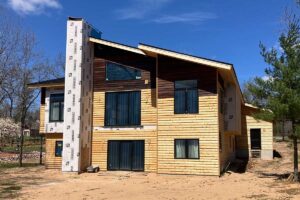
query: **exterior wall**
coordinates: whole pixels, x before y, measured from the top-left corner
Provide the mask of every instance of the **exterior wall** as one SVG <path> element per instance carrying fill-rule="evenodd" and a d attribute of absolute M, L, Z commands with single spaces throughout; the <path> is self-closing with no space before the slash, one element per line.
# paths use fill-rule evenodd
<path fill-rule="evenodd" d="M 56 157 L 55 154 L 55 145 L 56 141 L 62 141 L 63 135 L 60 133 L 52 133 L 50 134 L 46 134 L 45 137 L 45 142 L 46 140 L 45 146 L 46 150 L 45 163 L 45 167 L 48 169 L 61 169 L 61 165 L 62 159 L 61 157 Z"/>
<path fill-rule="evenodd" d="M 64 122 L 49 122 L 50 104 L 50 95 L 53 94 L 64 93 L 64 89 L 62 88 L 47 88 L 46 90 L 45 99 L 44 116 L 44 121 L 45 133 L 61 133 L 63 132 L 63 128 Z"/>
<path fill-rule="evenodd" d="M 257 120 L 252 117 L 252 113 L 257 112 L 256 109 L 251 108 L 243 105 L 242 110 L 242 135 L 237 137 L 237 142 L 238 156 L 244 157 L 248 157 L 250 155 L 251 147 L 250 133 L 250 129 L 261 129 L 261 158 L 264 159 L 268 160 L 273 159 L 273 123 L 267 121 Z"/>
<path fill-rule="evenodd" d="M 88 41 L 89 36 L 92 35 L 96 37 L 96 31 L 82 19 L 74 19 L 70 18 L 67 23 L 66 59 L 65 84 L 65 97 L 64 120 L 64 138 L 63 136 L 64 144 L 62 170 L 65 171 L 74 171 L 78 172 L 85 169 L 90 163 L 90 152 L 91 144 L 90 140 L 91 136 L 92 94 L 92 78 L 93 76 L 92 71 L 93 49 L 93 44 Z M 98 35 L 100 38 L 100 33 Z"/>
<path fill-rule="evenodd" d="M 219 75 L 218 78 L 218 96 L 219 102 L 218 100 L 219 106 L 219 129 L 221 136 L 219 139 L 221 143 L 220 156 L 220 171 L 222 172 L 231 160 L 232 161 L 235 157 L 236 148 L 235 145 L 235 137 L 234 133 L 238 133 L 237 129 L 238 131 L 238 127 L 241 127 L 241 125 L 231 125 L 229 126 L 234 127 L 232 130 L 236 130 L 234 131 L 226 131 L 226 129 L 225 124 L 229 122 L 228 121 L 228 115 L 234 113 L 232 112 L 227 112 L 231 109 L 237 109 L 240 113 L 240 109 L 238 109 L 234 106 L 239 106 L 237 105 L 232 106 L 228 106 L 228 95 L 226 98 L 226 92 L 228 84 L 227 84 L 226 80 L 222 79 L 221 75 Z M 220 106 L 220 90 L 224 90 L 224 94 L 223 113 L 221 113 Z M 228 123 L 238 123 L 241 114 L 236 113 L 234 117 L 235 119 L 236 120 L 232 121 Z M 236 98 L 235 102 L 239 101 L 240 99 Z M 236 96 L 234 95 L 232 94 L 232 96 Z"/>
<path fill-rule="evenodd" d="M 149 71 L 142 70 L 142 76 L 141 80 L 119 81 L 105 81 L 105 60 L 101 59 L 96 59 L 94 62 L 94 84 L 93 107 L 93 124 L 92 147 L 92 165 L 99 165 L 100 170 L 107 170 L 107 140 L 145 140 L 145 171 L 150 172 L 156 172 L 157 158 L 157 138 L 156 115 L 156 103 L 155 88 L 151 88 L 151 76 Z M 131 90 L 141 90 L 141 127 L 124 127 L 112 128 L 104 126 L 105 100 L 105 92 L 114 91 L 129 91 Z"/>
<path fill-rule="evenodd" d="M 158 173 L 185 174 L 216 175 L 220 175 L 219 164 L 219 152 L 218 139 L 219 133 L 218 110 L 217 81 L 217 74 L 215 69 L 206 67 L 169 58 L 158 56 L 158 63 L 158 122 Z M 198 85 L 199 103 L 199 114 L 174 114 L 174 80 L 187 80 L 189 79 L 196 79 L 199 81 Z M 174 139 L 181 139 L 199 139 L 200 159 L 174 159 Z"/>

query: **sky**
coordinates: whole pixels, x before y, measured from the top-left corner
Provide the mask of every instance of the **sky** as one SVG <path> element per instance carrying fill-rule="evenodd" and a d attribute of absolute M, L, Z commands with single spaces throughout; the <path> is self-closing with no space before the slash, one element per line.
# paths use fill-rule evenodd
<path fill-rule="evenodd" d="M 60 53 L 65 54 L 66 26 L 67 17 L 82 17 L 103 33 L 102 38 L 129 45 L 136 46 L 140 43 L 148 44 L 193 55 L 230 63 L 234 65 L 240 84 L 256 76 L 264 76 L 264 70 L 267 66 L 260 54 L 259 43 L 261 42 L 268 47 L 278 47 L 278 38 L 283 28 L 283 17 L 286 9 L 293 9 L 299 12 L 296 8 L 295 0 L 205 0 L 110 0 L 33 0 L 0 0 L 1 6 L 6 8 L 8 12 L 20 20 L 24 26 L 35 33 L 39 48 L 47 57 L 53 58 Z"/>

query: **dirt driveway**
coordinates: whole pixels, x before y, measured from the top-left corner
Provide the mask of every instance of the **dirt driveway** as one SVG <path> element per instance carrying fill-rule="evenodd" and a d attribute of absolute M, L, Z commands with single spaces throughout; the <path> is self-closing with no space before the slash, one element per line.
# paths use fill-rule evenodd
<path fill-rule="evenodd" d="M 0 194 L 7 194 L 6 198 L 31 199 L 53 199 L 57 200 L 62 199 L 132 199 L 229 199 L 300 199 L 300 184 L 290 184 L 282 180 L 289 172 L 292 168 L 290 150 L 287 148 L 285 143 L 277 143 L 275 147 L 281 152 L 283 158 L 270 161 L 256 161 L 250 164 L 252 167 L 245 173 L 227 173 L 222 177 L 193 176 L 179 175 L 165 175 L 149 173 L 115 172 L 102 172 L 95 174 L 90 174 L 84 173 L 80 175 L 68 174 L 62 174 L 58 171 L 52 170 L 45 170 L 41 167 L 7 169 L 1 172 L 0 181 Z M 15 190 L 3 189 L 15 186 Z"/>

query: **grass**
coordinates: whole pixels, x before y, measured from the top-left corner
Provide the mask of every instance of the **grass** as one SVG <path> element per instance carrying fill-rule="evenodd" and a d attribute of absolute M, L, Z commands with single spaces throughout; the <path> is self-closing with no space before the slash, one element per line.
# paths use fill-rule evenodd
<path fill-rule="evenodd" d="M 17 162 L 1 162 L 0 160 L 0 169 L 4 169 L 17 168 L 19 167 L 19 163 Z M 32 167 L 39 166 L 39 164 L 37 163 L 23 163 L 23 167 Z"/>
<path fill-rule="evenodd" d="M 40 149 L 40 145 L 38 144 L 35 144 L 31 145 L 24 145 L 23 148 L 23 152 L 25 153 L 29 153 L 34 151 L 38 151 L 39 153 Z M 16 146 L 6 146 L 8 147 L 4 147 L 2 148 L 3 152 L 18 152 L 18 150 Z M 43 144 L 43 147 L 42 151 L 45 152 L 45 147 Z"/>

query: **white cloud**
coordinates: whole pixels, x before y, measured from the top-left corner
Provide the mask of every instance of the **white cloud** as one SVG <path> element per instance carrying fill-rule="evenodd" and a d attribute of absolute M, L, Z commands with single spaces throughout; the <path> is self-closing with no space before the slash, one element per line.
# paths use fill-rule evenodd
<path fill-rule="evenodd" d="M 218 18 L 217 17 L 214 13 L 206 12 L 188 12 L 190 13 L 185 13 L 177 15 L 167 15 L 154 19 L 153 22 L 164 24 L 171 23 L 200 23 L 209 20 Z"/>
<path fill-rule="evenodd" d="M 62 7 L 58 0 L 8 0 L 8 4 L 13 10 L 22 15 L 35 14 L 40 14 L 44 12 L 46 8 L 57 9 L 61 9 Z"/>
<path fill-rule="evenodd" d="M 118 18 L 121 19 L 125 20 L 126 19 L 142 19 L 152 13 L 158 10 L 172 1 L 174 0 L 131 0 L 131 4 L 127 7 L 116 10 L 115 12 Z"/>

